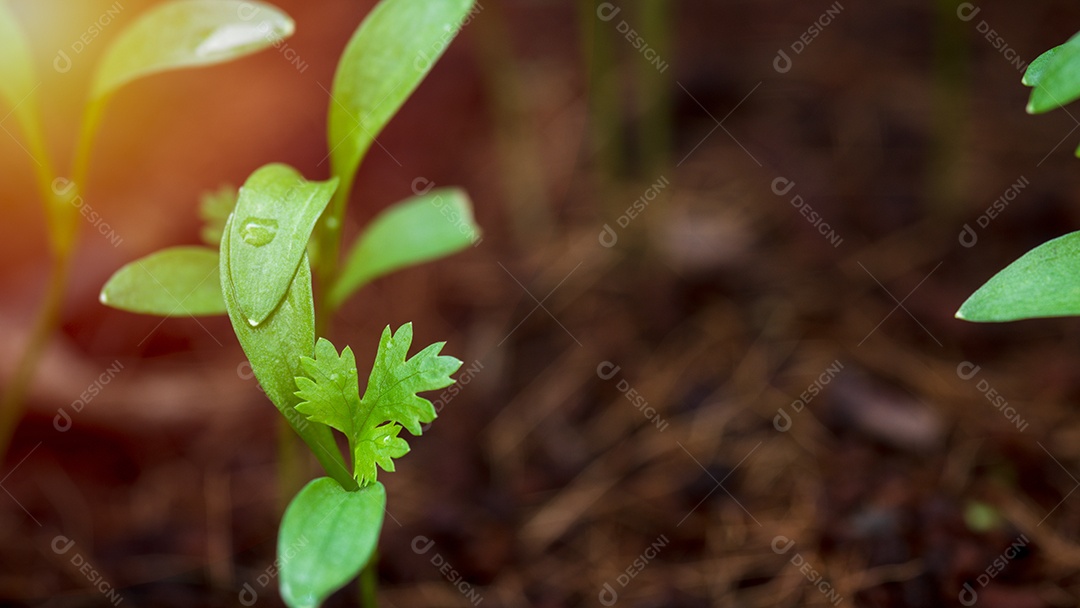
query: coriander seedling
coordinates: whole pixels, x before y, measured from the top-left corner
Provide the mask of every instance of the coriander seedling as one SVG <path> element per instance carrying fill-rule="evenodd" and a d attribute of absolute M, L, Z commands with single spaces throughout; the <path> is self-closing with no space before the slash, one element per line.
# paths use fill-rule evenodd
<path fill-rule="evenodd" d="M 437 416 L 433 405 L 417 393 L 448 387 L 461 361 L 439 354 L 444 343 L 433 344 L 408 357 L 413 337 L 412 324 L 383 331 L 363 395 L 354 354 L 349 347 L 339 350 L 320 334 L 329 316 L 360 287 L 387 273 L 462 250 L 479 238 L 468 197 L 458 189 L 435 190 L 393 205 L 367 225 L 340 264 L 341 228 L 355 173 L 375 138 L 419 84 L 469 15 L 473 0 L 382 0 L 357 29 L 340 60 L 331 93 L 328 132 L 332 176 L 326 181 L 310 181 L 285 164 L 269 164 L 252 173 L 234 198 L 226 190 L 204 200 L 204 239 L 210 247 L 173 247 L 122 267 L 102 289 L 101 301 L 124 310 L 167 316 L 226 314 L 265 394 L 311 450 L 329 476 L 310 481 L 290 502 L 283 517 L 278 540 L 281 596 L 290 607 L 316 607 L 373 561 L 386 503 L 385 487 L 377 481 L 378 471 L 395 471 L 395 460 L 410 451 L 402 430 L 417 436 Z M 344 435 L 349 447 L 346 459 L 333 439 L 333 429 Z M 319 294 L 313 292 L 313 272 L 318 276 Z"/>

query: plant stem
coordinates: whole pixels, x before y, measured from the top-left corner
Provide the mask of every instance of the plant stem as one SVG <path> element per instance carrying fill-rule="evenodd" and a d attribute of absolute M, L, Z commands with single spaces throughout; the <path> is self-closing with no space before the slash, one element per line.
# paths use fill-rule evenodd
<path fill-rule="evenodd" d="M 378 580 L 377 576 L 378 552 L 376 549 L 367 563 L 362 570 L 358 580 L 360 600 L 360 605 L 366 608 L 376 608 L 378 604 L 377 600 Z"/>
<path fill-rule="evenodd" d="M 23 414 L 26 394 L 34 378 L 36 369 L 48 342 L 59 324 L 70 267 L 71 255 L 64 255 L 55 258 L 44 302 L 31 334 L 30 340 L 19 361 L 11 383 L 0 401 L 0 457 L 6 453 L 15 429 Z"/>

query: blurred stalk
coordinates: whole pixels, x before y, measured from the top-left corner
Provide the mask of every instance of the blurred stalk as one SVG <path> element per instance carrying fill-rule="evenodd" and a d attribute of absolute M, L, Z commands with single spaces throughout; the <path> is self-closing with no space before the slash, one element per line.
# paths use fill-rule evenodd
<path fill-rule="evenodd" d="M 588 119 L 591 152 L 596 156 L 601 179 L 607 182 L 615 181 L 626 167 L 625 151 L 626 147 L 621 127 L 621 109 L 618 72 L 613 38 L 616 34 L 617 21 L 603 21 L 599 16 L 601 1 L 592 0 L 580 3 L 579 21 L 584 44 L 584 53 L 587 65 L 588 81 Z M 657 4 L 663 3 L 653 0 Z"/>
<path fill-rule="evenodd" d="M 932 146 L 927 169 L 927 204 L 929 208 L 924 215 L 934 218 L 938 221 L 949 221 L 963 213 L 963 169 L 967 143 L 965 135 L 968 89 L 967 67 L 969 56 L 969 47 L 966 29 L 969 25 L 957 17 L 957 4 L 949 0 L 939 0 L 936 4 L 933 76 L 934 83 L 933 100 Z"/>
<path fill-rule="evenodd" d="M 540 145 L 533 122 L 520 63 L 515 60 L 509 29 L 501 3 L 489 3 L 475 22 L 478 62 L 482 70 L 485 88 L 492 105 L 498 161 L 501 166 L 503 196 L 510 206 L 509 213 L 516 241 L 525 249 L 532 249 L 536 244 L 548 240 L 553 228 L 553 222 L 545 190 L 545 176 L 540 162 Z"/>
<path fill-rule="evenodd" d="M 637 82 L 640 107 L 640 123 L 638 127 L 638 142 L 641 171 L 645 179 L 652 179 L 667 172 L 671 165 L 673 107 L 670 84 L 674 76 L 669 74 L 671 54 L 672 3 L 654 0 L 638 0 L 637 11 L 640 35 L 655 51 L 658 59 L 665 62 L 662 68 L 643 58 L 638 62 Z"/>
<path fill-rule="evenodd" d="M 377 566 L 379 557 L 377 548 L 367 563 L 362 570 L 358 579 L 359 602 L 361 607 L 368 608 L 377 608 L 378 604 L 377 597 L 378 584 L 377 573 Z"/>

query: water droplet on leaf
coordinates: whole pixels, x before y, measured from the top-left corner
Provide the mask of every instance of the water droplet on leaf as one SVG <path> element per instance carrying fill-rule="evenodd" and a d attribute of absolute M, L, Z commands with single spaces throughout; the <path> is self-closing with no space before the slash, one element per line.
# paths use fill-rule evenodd
<path fill-rule="evenodd" d="M 278 221 L 271 219 L 251 217 L 243 221 L 240 231 L 241 238 L 248 244 L 256 247 L 260 247 L 268 244 L 273 241 L 276 236 L 278 229 Z"/>

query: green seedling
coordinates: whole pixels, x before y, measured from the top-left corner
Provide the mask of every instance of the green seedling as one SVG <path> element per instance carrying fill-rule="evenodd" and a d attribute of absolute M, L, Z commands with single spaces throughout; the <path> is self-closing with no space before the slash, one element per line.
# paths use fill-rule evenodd
<path fill-rule="evenodd" d="M 1026 319 L 1080 315 L 1080 232 L 1073 232 L 1049 241 L 1028 252 L 994 276 L 967 299 L 956 313 L 956 318 L 977 322 L 999 322 Z M 1066 105 L 1080 98 L 1080 33 L 1064 43 L 1047 51 L 1030 63 L 1021 82 L 1033 89 L 1027 107 L 1029 114 L 1043 113 Z M 1080 147 L 1075 154 L 1080 156 Z"/>
<path fill-rule="evenodd" d="M 93 140 L 108 101 L 119 89 L 140 78 L 175 69 L 212 65 L 236 59 L 268 47 L 293 34 L 294 22 L 283 12 L 263 2 L 230 0 L 169 0 L 150 9 L 117 34 L 95 67 L 91 87 L 84 105 L 80 129 L 70 172 L 59 173 L 46 147 L 39 107 L 39 78 L 36 73 L 29 43 L 7 2 L 0 2 L 0 103 L 7 105 L 18 124 L 27 150 L 32 158 L 38 193 L 44 207 L 52 261 L 47 291 L 29 340 L 11 380 L 0 399 L 0 456 L 5 452 L 12 433 L 21 418 L 25 396 L 47 342 L 57 328 L 78 236 L 79 208 L 88 170 Z"/>
<path fill-rule="evenodd" d="M 321 334 L 323 325 L 346 299 L 374 279 L 393 271 L 460 251 L 479 239 L 468 196 L 458 189 L 433 190 L 391 206 L 365 228 L 339 264 L 341 229 L 356 170 L 376 137 L 422 80 L 469 15 L 473 0 L 382 0 L 357 29 L 339 61 L 331 95 L 328 130 L 332 176 L 326 181 L 308 180 L 290 166 L 271 163 L 253 172 L 236 194 L 228 187 L 203 198 L 204 246 L 172 247 L 130 263 L 116 272 L 102 290 L 101 302 L 127 311 L 165 316 L 226 314 L 262 388 L 292 429 L 303 439 L 328 476 L 311 481 L 292 499 L 284 513 L 278 539 L 279 586 L 284 602 L 293 607 L 317 606 L 373 562 L 386 504 L 386 488 L 377 480 L 379 468 L 390 473 L 410 448 L 401 431 L 417 436 L 437 415 L 432 403 L 417 394 L 447 387 L 462 361 L 439 354 L 444 343 L 433 344 L 408 357 L 413 337 L 412 324 L 383 331 L 363 395 L 353 350 L 339 350 Z M 333 430 L 346 436 L 349 451 L 344 457 L 333 438 Z M 373 589 L 365 584 L 365 602 L 373 604 Z M 313 274 L 321 291 L 313 291 Z"/>

